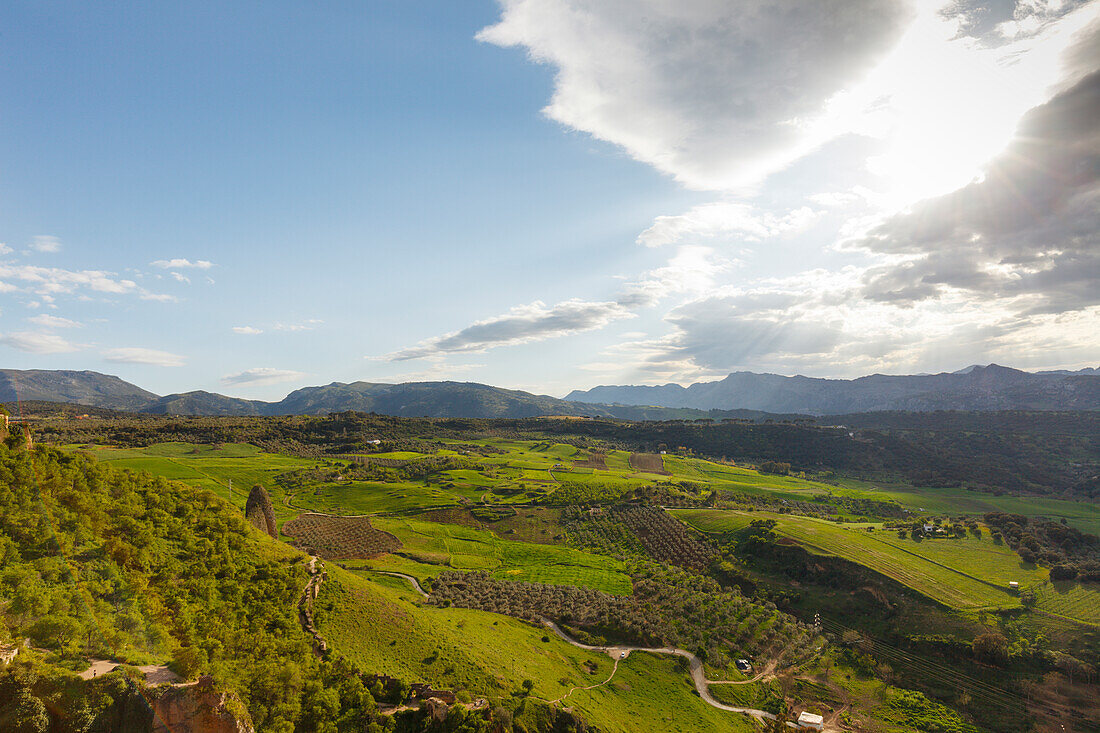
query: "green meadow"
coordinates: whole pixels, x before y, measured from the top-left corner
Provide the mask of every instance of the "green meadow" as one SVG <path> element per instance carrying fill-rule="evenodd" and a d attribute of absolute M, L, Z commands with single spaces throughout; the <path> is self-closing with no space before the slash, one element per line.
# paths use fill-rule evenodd
<path fill-rule="evenodd" d="M 281 500 L 282 494 L 273 479 L 280 473 L 319 465 L 321 461 L 265 452 L 250 444 L 229 444 L 209 445 L 174 442 L 158 444 L 138 449 L 127 449 L 96 446 L 80 447 L 80 450 L 113 467 L 147 472 L 170 479 L 181 481 L 189 485 L 209 489 L 238 506 L 243 507 L 253 484 L 263 485 L 271 494 L 275 511 L 280 521 L 296 516 L 298 512 L 288 509 Z M 232 481 L 232 495 L 228 492 Z"/>
<path fill-rule="evenodd" d="M 615 594 L 630 594 L 633 588 L 622 563 L 611 558 L 559 545 L 538 544 L 505 540 L 490 532 L 451 524 L 439 524 L 403 517 L 382 517 L 371 520 L 373 525 L 398 537 L 403 545 L 399 555 L 424 565 L 463 570 L 484 570 L 501 579 L 583 587 Z M 416 577 L 424 577 L 424 569 L 410 573 Z"/>

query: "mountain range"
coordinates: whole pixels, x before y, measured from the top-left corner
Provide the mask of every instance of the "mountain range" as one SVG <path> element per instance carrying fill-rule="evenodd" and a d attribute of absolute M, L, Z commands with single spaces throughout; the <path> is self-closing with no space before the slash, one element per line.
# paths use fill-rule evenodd
<path fill-rule="evenodd" d="M 205 391 L 195 391 L 160 396 L 113 376 L 90 371 L 0 369 L 0 403 L 56 402 L 148 414 L 232 416 L 267 415 L 317 415 L 350 410 L 409 417 L 518 418 L 548 415 L 613 417 L 633 420 L 713 418 L 731 417 L 757 419 L 771 415 L 829 415 L 890 410 L 912 411 L 953 410 L 1100 410 L 1100 369 L 1050 372 L 1027 372 L 991 364 L 943 374 L 898 376 L 876 375 L 847 380 L 737 372 L 719 381 L 655 386 L 602 386 L 570 393 L 565 399 L 473 383 L 449 382 L 415 382 L 396 384 L 361 382 L 331 384 L 297 389 L 278 402 L 242 399 Z"/>
<path fill-rule="evenodd" d="M 895 410 L 904 411 L 962 410 L 985 411 L 1017 409 L 1024 410 L 1100 410 L 1100 369 L 1093 368 L 1076 371 L 1027 372 L 994 364 L 986 366 L 973 366 L 951 373 L 894 376 L 878 374 L 847 380 L 737 372 L 717 381 L 696 383 L 686 387 L 676 384 L 656 386 L 601 386 L 568 394 L 565 400 L 583 403 L 607 403 L 707 410 L 749 409 L 768 412 L 819 415 Z"/>

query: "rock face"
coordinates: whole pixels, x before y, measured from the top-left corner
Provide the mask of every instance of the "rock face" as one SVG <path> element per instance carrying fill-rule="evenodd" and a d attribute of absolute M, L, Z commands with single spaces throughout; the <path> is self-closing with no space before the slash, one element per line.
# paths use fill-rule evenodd
<path fill-rule="evenodd" d="M 227 692 L 214 692 L 209 678 L 201 678 L 198 684 L 172 688 L 153 702 L 154 716 L 150 733 L 256 733 L 242 702 Z"/>
<path fill-rule="evenodd" d="M 276 521 L 270 497 L 264 488 L 256 484 L 252 489 L 246 502 L 245 511 L 246 517 L 253 526 L 274 538 L 278 536 Z"/>

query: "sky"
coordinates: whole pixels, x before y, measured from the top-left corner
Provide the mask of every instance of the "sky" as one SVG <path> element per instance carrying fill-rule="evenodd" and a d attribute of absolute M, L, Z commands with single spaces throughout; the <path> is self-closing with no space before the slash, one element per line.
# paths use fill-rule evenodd
<path fill-rule="evenodd" d="M 0 364 L 7 368 L 88 369 L 116 375 L 159 394 L 202 389 L 253 399 L 278 399 L 295 388 L 338 381 L 473 381 L 555 395 L 600 384 L 686 384 L 742 370 L 827 377 L 947 371 L 989 361 L 1032 370 L 1100 365 L 1100 0 L 822 0 L 817 3 L 696 0 L 481 0 L 149 4 L 10 0 L 0 5 Z"/>

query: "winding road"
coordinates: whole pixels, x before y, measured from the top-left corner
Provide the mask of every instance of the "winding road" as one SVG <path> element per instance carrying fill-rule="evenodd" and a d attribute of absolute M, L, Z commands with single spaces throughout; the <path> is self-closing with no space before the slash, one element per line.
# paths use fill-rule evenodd
<path fill-rule="evenodd" d="M 731 706 L 721 703 L 710 694 L 709 684 L 746 684 L 758 681 L 766 675 L 768 671 L 762 672 L 752 679 L 740 681 L 709 681 L 705 677 L 702 661 L 694 654 L 686 650 L 670 647 L 653 648 L 633 646 L 594 646 L 582 644 L 569 636 L 555 623 L 543 617 L 542 623 L 564 641 L 576 647 L 591 651 L 606 653 L 617 662 L 634 651 L 658 654 L 671 654 L 683 657 L 689 660 L 690 670 L 694 685 L 702 700 L 715 708 L 751 716 L 761 720 L 773 720 L 777 716 L 762 710 Z"/>
<path fill-rule="evenodd" d="M 401 578 L 407 581 L 417 593 L 421 595 L 426 601 L 430 595 L 424 590 L 417 579 L 410 575 L 398 572 L 379 570 L 368 568 L 356 568 L 359 570 L 395 577 Z"/>
<path fill-rule="evenodd" d="M 689 667 L 694 686 L 703 701 L 715 708 L 746 715 L 762 720 L 774 720 L 776 716 L 763 710 L 725 705 L 713 697 L 708 689 L 710 684 L 747 684 L 759 681 L 773 672 L 772 665 L 749 680 L 706 680 L 702 661 L 693 653 L 682 649 L 671 647 L 652 648 L 635 646 L 593 646 L 584 644 L 567 635 L 556 623 L 545 618 L 541 618 L 543 625 L 550 629 L 562 640 L 578 648 L 608 654 L 615 662 L 611 675 L 601 683 L 589 687 L 579 688 L 575 687 L 558 700 L 550 702 L 560 702 L 578 689 L 593 689 L 609 683 L 617 670 L 619 660 L 624 658 L 634 651 L 658 654 L 670 654 L 680 656 L 689 660 Z M 371 572 L 404 579 L 426 600 L 429 596 L 414 577 L 403 573 L 369 569 L 364 569 Z"/>

